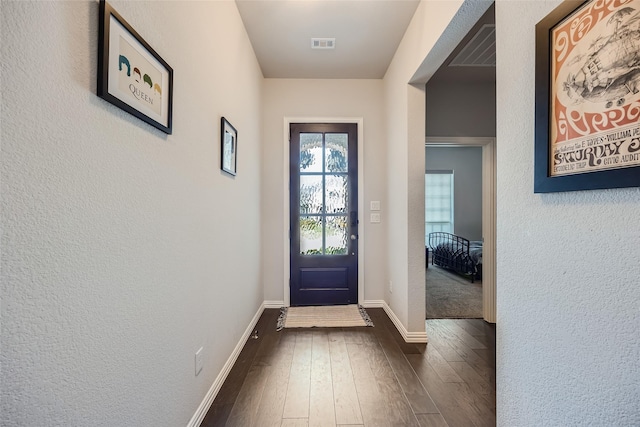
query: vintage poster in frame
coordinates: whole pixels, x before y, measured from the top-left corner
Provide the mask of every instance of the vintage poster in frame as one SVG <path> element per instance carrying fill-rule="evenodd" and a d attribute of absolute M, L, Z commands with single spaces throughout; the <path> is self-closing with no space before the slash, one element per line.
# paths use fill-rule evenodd
<path fill-rule="evenodd" d="M 172 133 L 173 70 L 146 42 L 105 0 L 100 0 L 98 74 L 97 94 L 102 98 L 168 134 Z"/>
<path fill-rule="evenodd" d="M 564 2 L 536 26 L 536 122 L 535 193 L 640 186 L 640 0 L 589 0 Z"/>
<path fill-rule="evenodd" d="M 221 169 L 228 174 L 236 176 L 237 171 L 237 131 L 225 117 L 221 117 Z"/>

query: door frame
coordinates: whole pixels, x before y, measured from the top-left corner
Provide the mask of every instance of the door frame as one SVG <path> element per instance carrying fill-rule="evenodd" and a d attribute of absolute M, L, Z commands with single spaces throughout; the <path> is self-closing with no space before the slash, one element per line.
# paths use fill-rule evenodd
<path fill-rule="evenodd" d="M 284 226 L 283 241 L 284 275 L 283 285 L 284 307 L 290 307 L 290 234 L 289 201 L 290 191 L 289 184 L 290 180 L 289 171 L 290 139 L 290 124 L 295 123 L 353 123 L 357 124 L 358 176 L 358 219 L 359 223 L 358 232 L 358 258 L 357 262 L 358 268 L 358 304 L 362 304 L 364 300 L 364 269 L 365 243 L 364 200 L 364 161 L 363 117 L 289 117 L 285 116 L 283 130 L 283 201 L 283 216 Z"/>
<path fill-rule="evenodd" d="M 483 252 L 482 286 L 483 292 L 483 317 L 485 321 L 496 324 L 496 138 L 490 137 L 425 137 L 425 147 L 482 147 L 482 216 Z"/>

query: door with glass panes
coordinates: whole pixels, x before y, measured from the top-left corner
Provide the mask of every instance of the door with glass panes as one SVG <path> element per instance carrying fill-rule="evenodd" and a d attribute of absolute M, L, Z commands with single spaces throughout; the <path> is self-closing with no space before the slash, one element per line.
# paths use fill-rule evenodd
<path fill-rule="evenodd" d="M 352 304 L 357 304 L 358 224 L 357 197 L 357 124 L 323 124 L 290 124 L 290 127 L 290 279 L 290 301 L 292 306 Z"/>

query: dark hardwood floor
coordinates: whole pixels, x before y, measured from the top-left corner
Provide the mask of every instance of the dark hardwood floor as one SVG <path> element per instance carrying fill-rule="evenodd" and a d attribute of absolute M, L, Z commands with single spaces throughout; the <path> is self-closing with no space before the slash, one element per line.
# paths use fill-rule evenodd
<path fill-rule="evenodd" d="M 202 423 L 201 427 L 224 426 L 294 427 L 303 426 L 395 426 L 451 427 L 495 426 L 495 326 L 478 319 L 451 319 L 427 320 L 428 345 L 406 344 L 382 309 L 366 309 L 376 326 L 371 328 L 327 328 L 275 330 L 279 310 L 266 309 L 258 322 L 259 339 L 249 339 Z"/>

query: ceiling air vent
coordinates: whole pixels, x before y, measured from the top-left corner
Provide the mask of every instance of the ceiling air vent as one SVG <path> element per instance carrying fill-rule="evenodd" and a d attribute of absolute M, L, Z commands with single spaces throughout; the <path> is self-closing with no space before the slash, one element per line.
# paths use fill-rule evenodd
<path fill-rule="evenodd" d="M 335 47 L 335 38 L 312 38 L 311 41 L 311 48 L 314 49 L 334 49 Z"/>
<path fill-rule="evenodd" d="M 496 67 L 495 34 L 495 24 L 484 24 L 473 37 L 461 50 L 451 62 L 448 66 L 453 67 L 457 66 L 464 67 L 472 66 L 479 67 Z"/>

